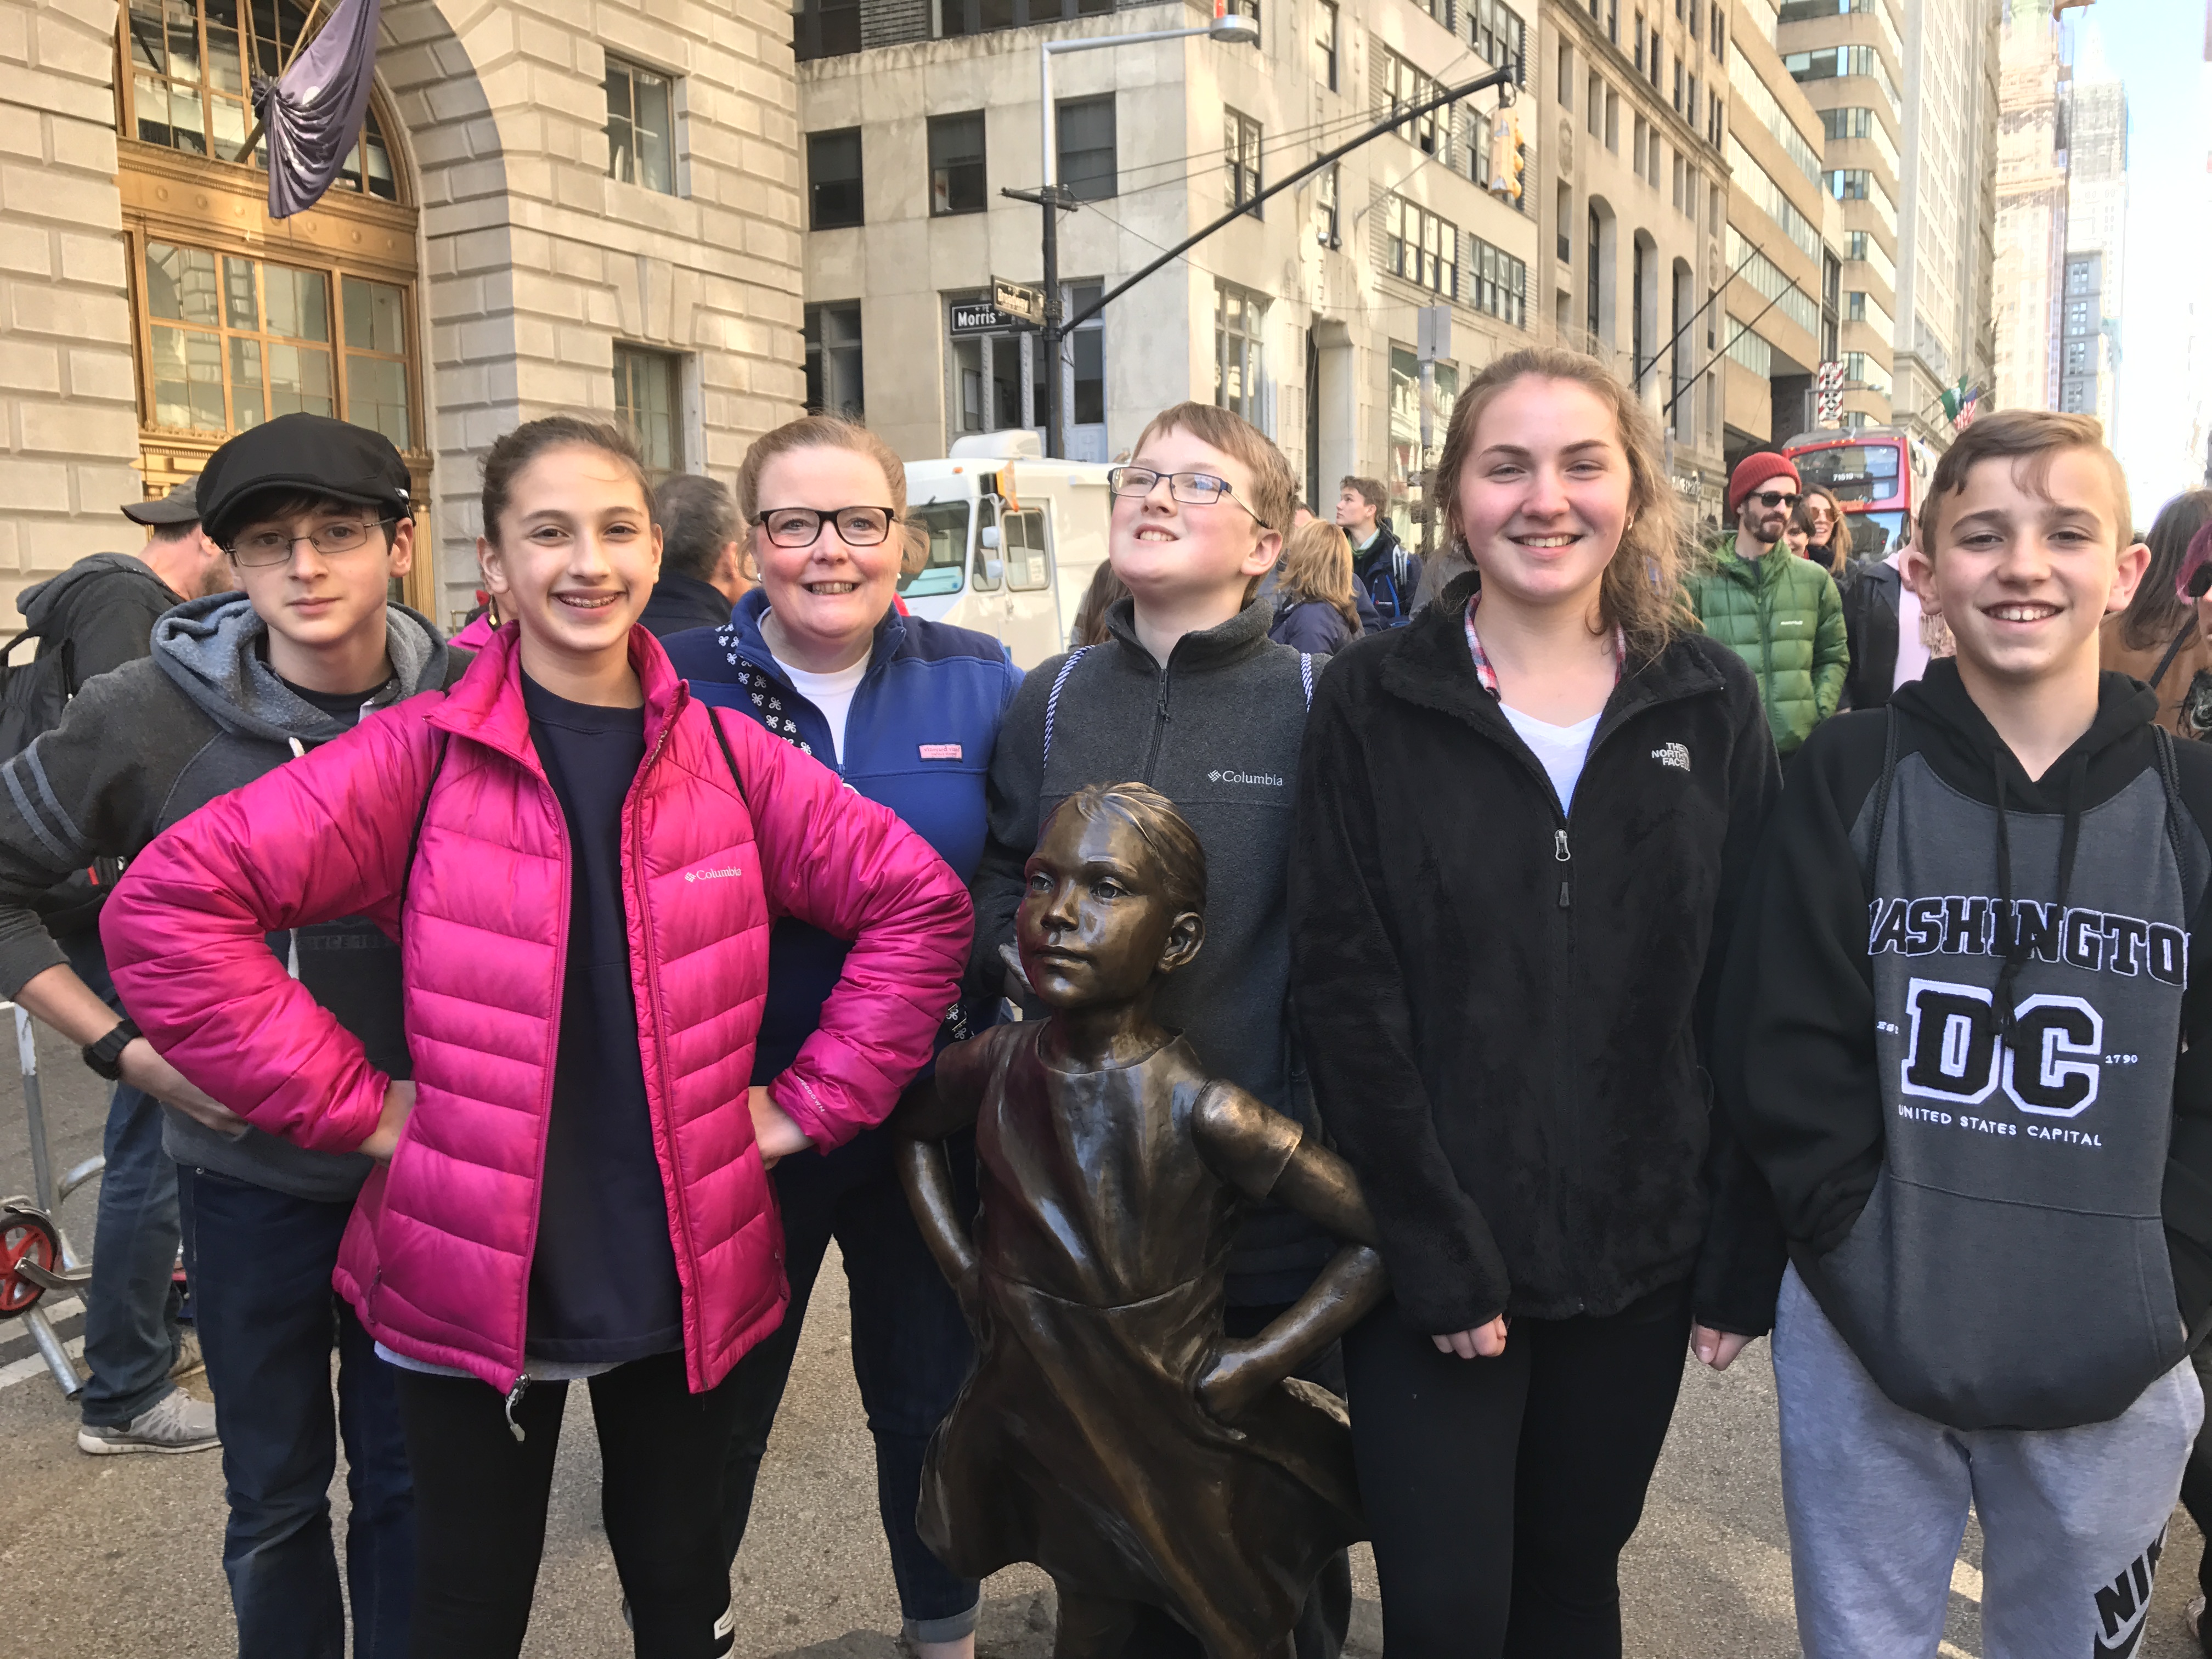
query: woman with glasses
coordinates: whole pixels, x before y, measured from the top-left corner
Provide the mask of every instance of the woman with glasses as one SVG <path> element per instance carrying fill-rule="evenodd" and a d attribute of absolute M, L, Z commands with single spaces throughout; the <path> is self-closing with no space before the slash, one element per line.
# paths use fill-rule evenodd
<path fill-rule="evenodd" d="M 898 612 L 896 586 L 910 549 L 903 465 L 880 438 L 848 420 L 810 416 L 765 434 L 750 447 L 738 477 L 738 495 L 760 585 L 742 598 L 726 627 L 672 635 L 664 645 L 700 700 L 740 712 L 839 775 L 848 787 L 890 808 L 932 844 L 964 882 L 975 872 L 986 836 L 985 780 L 1003 712 L 1023 678 L 993 637 Z M 726 1480 L 724 1547 L 733 1560 L 744 1534 L 759 1464 L 786 1384 L 813 1282 L 831 1237 L 837 1239 L 850 1287 L 854 1364 L 876 1444 L 879 1501 L 908 1640 L 925 1659 L 965 1659 L 972 1654 L 979 1586 L 949 1572 L 921 1542 L 914 1528 L 923 1449 L 968 1374 L 971 1343 L 957 1304 L 921 1239 L 891 1161 L 890 1136 L 876 1128 L 829 1152 L 803 1152 L 779 1164 L 773 1176 L 785 1230 L 792 1303 L 782 1327 L 739 1365 L 741 1401 Z M 793 918 L 775 925 L 755 1078 L 771 1078 L 809 1044 L 849 945 Z M 963 1033 L 963 1011 L 946 1011 L 946 1040 Z"/>

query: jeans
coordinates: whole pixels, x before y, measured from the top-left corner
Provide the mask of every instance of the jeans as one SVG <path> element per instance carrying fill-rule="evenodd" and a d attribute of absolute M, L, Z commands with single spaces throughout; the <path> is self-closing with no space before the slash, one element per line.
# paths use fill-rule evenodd
<path fill-rule="evenodd" d="M 143 1414 L 174 1389 L 169 1376 L 178 1356 L 178 1305 L 173 1278 L 180 1240 L 177 1167 L 162 1150 L 162 1107 L 136 1088 L 118 1084 L 112 1088 L 103 1139 L 105 1166 L 98 1194 L 91 1279 L 85 1296 L 84 1358 L 91 1375 L 80 1401 L 82 1419 L 89 1427 L 120 1426 Z M 120 1007 L 95 932 L 58 939 L 76 973 L 112 1007 Z"/>
<path fill-rule="evenodd" d="M 399 1418 L 395 1368 L 374 1355 L 373 1340 L 331 1289 L 331 1277 L 351 1204 L 297 1198 L 202 1168 L 182 1172 L 185 1202 L 193 1219 L 198 1330 L 218 1417 L 229 1512 L 222 1553 L 237 1624 L 239 1659 L 344 1659 L 346 1627 L 327 1498 L 343 1436 L 349 1497 L 344 1571 L 356 1659 L 400 1659 L 407 1652 L 415 1581 L 415 1502 Z M 338 1363 L 334 1418 L 331 1370 L 334 1344 Z"/>
<path fill-rule="evenodd" d="M 740 1397 L 724 1485 L 724 1545 L 732 1563 L 742 1542 L 761 1462 L 790 1370 L 814 1281 L 833 1235 L 840 1246 L 850 1290 L 854 1367 L 876 1447 L 879 1507 L 908 1640 L 948 1642 L 974 1630 L 979 1584 L 952 1574 L 921 1542 L 915 1529 L 921 1467 L 928 1439 L 951 1406 L 970 1369 L 973 1343 L 957 1303 L 921 1237 L 892 1162 L 891 1135 L 878 1127 L 827 1154 L 808 1152 L 784 1158 L 771 1173 L 782 1220 L 791 1302 L 781 1326 L 745 1356 L 733 1373 Z M 972 1198 L 973 1140 L 962 1135 L 945 1147 L 956 1182 Z"/>
<path fill-rule="evenodd" d="M 421 1473 L 420 1601 L 411 1659 L 509 1659 L 521 1650 L 533 1601 L 568 1382 L 532 1382 L 513 1408 L 514 1437 L 501 1393 L 478 1381 L 399 1370 L 398 1391 L 410 1450 Z M 602 1459 L 600 1513 L 634 1628 L 632 1648 L 638 1659 L 716 1659 L 731 1652 L 733 1623 L 726 1564 L 717 1533 L 721 1471 L 737 1395 L 732 1375 L 704 1395 L 689 1392 L 685 1356 L 678 1351 L 621 1364 L 587 1381 Z"/>

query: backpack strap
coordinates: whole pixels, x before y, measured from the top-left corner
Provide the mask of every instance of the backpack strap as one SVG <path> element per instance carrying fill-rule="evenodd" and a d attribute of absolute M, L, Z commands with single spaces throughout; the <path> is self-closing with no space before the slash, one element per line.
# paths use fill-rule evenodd
<path fill-rule="evenodd" d="M 404 916 L 409 889 L 432 796 L 449 751 L 450 738 L 447 733 L 441 732 L 432 769 L 411 829 L 406 862 L 404 866 L 399 894 L 399 910 Z"/>
<path fill-rule="evenodd" d="M 1058 705 L 1063 690 L 1079 659 L 1094 647 L 1086 646 L 1070 653 L 1055 678 L 1048 700 L 1041 762 L 1041 781 L 1043 768 L 1048 765 Z"/>
<path fill-rule="evenodd" d="M 702 704 L 724 757 L 740 800 L 745 805 L 749 814 L 750 810 L 741 773 L 725 731 L 714 708 Z"/>
<path fill-rule="evenodd" d="M 1301 676 L 1306 708 L 1310 713 L 1313 695 L 1315 680 L 1314 659 L 1311 653 L 1300 653 Z"/>
<path fill-rule="evenodd" d="M 2173 734 L 2164 726 L 2152 726 L 2157 760 L 2166 800 L 2165 819 L 2169 844 L 2176 860 L 2178 876 L 2184 886 L 2185 913 L 2192 916 L 2201 898 L 2201 890 L 2191 892 L 2198 874 L 2191 866 L 2182 828 L 2185 812 L 2182 799 Z"/>
<path fill-rule="evenodd" d="M 1898 715 L 1893 706 L 1885 704 L 1886 730 L 1884 757 L 1875 787 L 1874 814 L 1869 830 L 1869 846 L 1862 868 L 1863 889 L 1869 907 L 1875 902 L 1880 849 L 1883 835 L 1887 804 L 1897 763 L 1899 739 Z"/>

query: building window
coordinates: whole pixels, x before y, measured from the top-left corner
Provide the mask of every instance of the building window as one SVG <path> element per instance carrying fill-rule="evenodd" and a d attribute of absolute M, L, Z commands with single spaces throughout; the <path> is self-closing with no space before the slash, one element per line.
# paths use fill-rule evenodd
<path fill-rule="evenodd" d="M 610 55 L 605 59 L 606 129 L 610 145 L 609 177 L 662 193 L 676 193 L 673 83 L 670 76 Z"/>
<path fill-rule="evenodd" d="M 1324 247 L 1335 248 L 1341 246 L 1340 166 L 1333 162 L 1316 175 L 1314 204 L 1314 225 L 1317 240 Z"/>
<path fill-rule="evenodd" d="M 1617 155 L 1620 149 L 1620 94 L 1608 88 L 1606 94 L 1605 143 L 1608 150 Z"/>
<path fill-rule="evenodd" d="M 1890 71 L 1874 46 L 1844 46 L 1812 52 L 1787 54 L 1784 58 L 1784 68 L 1800 82 L 1863 75 L 1873 79 L 1883 88 L 1893 112 L 1901 107 L 1899 94 Z"/>
<path fill-rule="evenodd" d="M 1110 13 L 1113 0 L 938 0 L 939 34 L 945 37 L 969 35 L 1080 16 Z"/>
<path fill-rule="evenodd" d="M 860 306 L 857 301 L 806 306 L 804 313 L 807 410 L 811 413 L 826 413 L 858 420 L 864 418 Z"/>
<path fill-rule="evenodd" d="M 1112 94 L 1091 98 L 1061 101 L 1057 106 L 1056 125 L 1060 181 L 1075 200 L 1104 199 L 1116 195 L 1115 105 Z"/>
<path fill-rule="evenodd" d="M 1262 296 L 1225 283 L 1217 283 L 1215 404 L 1236 412 L 1256 427 L 1262 426 L 1261 390 L 1266 301 Z"/>
<path fill-rule="evenodd" d="M 1392 275 L 1449 299 L 1458 298 L 1458 230 L 1454 224 L 1398 196 L 1386 196 L 1383 206 L 1384 268 Z"/>
<path fill-rule="evenodd" d="M 1085 436 L 1081 428 L 1096 428 L 1095 451 L 1088 459 L 1105 459 L 1104 428 L 1106 418 L 1103 354 L 1104 327 L 1103 315 L 1078 327 L 1068 337 L 1071 343 L 1073 396 L 1069 413 L 1072 441 L 1079 443 Z M 1097 303 L 1103 291 L 1103 284 L 1095 283 L 1068 288 L 1066 314 L 1073 315 Z"/>
<path fill-rule="evenodd" d="M 1663 53 L 1662 42 L 1655 28 L 1651 41 L 1649 71 L 1649 80 L 1656 92 L 1661 86 Z"/>
<path fill-rule="evenodd" d="M 1316 9 L 1316 31 L 1313 40 L 1313 71 L 1316 81 L 1332 93 L 1339 89 L 1339 9 L 1333 0 L 1319 0 Z"/>
<path fill-rule="evenodd" d="M 1391 110 L 1410 109 L 1434 99 L 1442 89 L 1438 83 L 1398 55 L 1385 49 L 1382 52 L 1382 91 Z M 1448 118 L 1443 109 L 1432 109 L 1407 121 L 1396 129 L 1400 135 L 1425 154 L 1434 155 L 1443 153 Z"/>
<path fill-rule="evenodd" d="M 1474 307 L 1520 328 L 1527 328 L 1527 268 L 1525 263 L 1477 237 L 1470 239 L 1470 301 Z"/>
<path fill-rule="evenodd" d="M 795 15 L 794 54 L 798 62 L 859 52 L 863 44 L 859 0 L 802 0 Z"/>
<path fill-rule="evenodd" d="M 1646 47 L 1645 22 L 1643 17 L 1639 13 L 1635 19 L 1633 62 L 1638 71 L 1641 73 L 1644 68 Z"/>
<path fill-rule="evenodd" d="M 1462 0 L 1462 8 L 1468 22 L 1468 37 L 1477 54 L 1493 68 L 1516 67 L 1517 82 L 1526 84 L 1526 23 L 1520 15 L 1499 0 Z"/>
<path fill-rule="evenodd" d="M 143 143 L 234 163 L 252 119 L 248 88 L 253 74 L 275 78 L 296 46 L 308 15 L 294 0 L 258 0 L 253 9 L 251 55 L 234 0 L 131 0 L 123 18 L 127 85 L 122 131 Z M 397 202 L 398 181 L 379 114 L 373 101 L 364 118 L 362 133 L 331 186 Z M 249 164 L 266 169 L 266 144 L 257 140 Z"/>
<path fill-rule="evenodd" d="M 1591 208 L 1587 216 L 1586 305 L 1588 337 L 1587 349 L 1595 353 L 1601 336 L 1601 262 L 1602 228 L 1601 216 L 1595 208 Z"/>
<path fill-rule="evenodd" d="M 1571 46 L 1563 40 L 1558 48 L 1556 77 L 1556 97 L 1561 110 L 1566 112 L 1572 112 L 1575 89 L 1574 83 L 1574 57 Z"/>
<path fill-rule="evenodd" d="M 808 134 L 806 141 L 811 228 L 818 230 L 864 224 L 861 130 L 855 128 L 832 132 Z"/>
<path fill-rule="evenodd" d="M 1619 17 L 1619 0 L 1607 0 L 1607 32 L 1611 43 L 1618 47 L 1621 39 Z"/>
<path fill-rule="evenodd" d="M 1255 30 L 1254 43 L 1256 48 L 1260 42 L 1259 30 L 1261 22 L 1260 0 L 1228 0 L 1227 9 L 1230 14 L 1243 16 L 1253 23 Z"/>
<path fill-rule="evenodd" d="M 1594 71 L 1589 78 L 1587 88 L 1587 125 L 1589 134 L 1595 138 L 1602 138 L 1604 100 L 1604 86 L 1601 76 Z"/>
<path fill-rule="evenodd" d="M 1563 264 L 1570 264 L 1571 259 L 1571 225 L 1572 216 L 1572 191 L 1570 185 L 1562 180 L 1556 188 L 1555 236 L 1557 258 Z"/>
<path fill-rule="evenodd" d="M 684 469 L 682 434 L 680 360 L 675 355 L 618 344 L 613 349 L 616 406 L 618 420 L 635 434 L 649 471 L 657 478 Z"/>
<path fill-rule="evenodd" d="M 1672 106 L 1678 116 L 1683 113 L 1685 88 L 1685 70 L 1681 61 L 1678 56 L 1674 64 Z"/>
<path fill-rule="evenodd" d="M 931 213 L 933 216 L 983 211 L 988 207 L 985 159 L 985 118 L 982 111 L 929 118 L 927 131 L 928 159 L 931 183 Z"/>
<path fill-rule="evenodd" d="M 1709 41 L 1711 50 L 1716 59 L 1725 61 L 1725 28 L 1723 8 L 1717 3 L 1711 7 Z"/>
<path fill-rule="evenodd" d="M 406 288 L 329 270 L 304 269 L 149 239 L 143 265 L 150 424 L 170 430 L 230 434 L 295 411 L 335 416 L 379 431 L 403 452 L 414 449 Z M 334 342 L 331 299 L 334 278 L 340 295 L 339 338 Z"/>
<path fill-rule="evenodd" d="M 1234 110 L 1224 109 L 1224 205 L 1232 209 L 1255 200 L 1261 190 L 1261 156 L 1262 130 L 1260 123 Z"/>
<path fill-rule="evenodd" d="M 1892 385 L 1888 370 L 1876 362 L 1869 353 L 1845 352 L 1843 357 L 1846 383 L 1855 388 L 1864 387 L 1886 398 L 1891 393 Z"/>

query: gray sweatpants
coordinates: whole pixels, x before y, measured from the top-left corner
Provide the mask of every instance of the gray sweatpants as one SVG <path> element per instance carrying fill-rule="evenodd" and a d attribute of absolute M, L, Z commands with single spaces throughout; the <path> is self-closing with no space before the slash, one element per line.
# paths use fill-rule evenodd
<path fill-rule="evenodd" d="M 1783 1285 L 1771 1351 L 1780 1404 L 1782 1471 L 1799 1632 L 1806 1659 L 1930 1659 L 1943 1632 L 1951 1575 L 1972 1504 L 1982 1528 L 1984 1659 L 2079 1659 L 2135 1653 L 2184 1467 L 2204 1412 L 2204 1396 L 2187 1361 L 2155 1381 L 2123 1415 L 2108 1422 L 2055 1431 L 1956 1431 L 1897 1407 L 1882 1395 L 1791 1268 Z"/>

